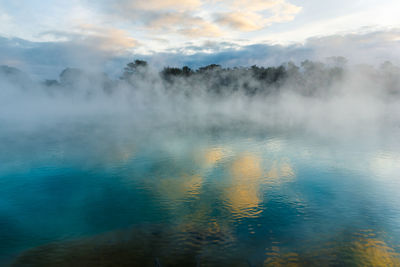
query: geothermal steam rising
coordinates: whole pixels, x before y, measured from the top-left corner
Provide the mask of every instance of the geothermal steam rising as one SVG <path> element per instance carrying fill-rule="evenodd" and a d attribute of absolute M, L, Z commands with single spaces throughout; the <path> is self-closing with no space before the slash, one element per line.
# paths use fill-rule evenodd
<path fill-rule="evenodd" d="M 346 68 L 305 61 L 300 68 L 291 63 L 286 64 L 284 68 L 274 70 L 283 71 L 282 79 L 278 78 L 267 85 L 255 73 L 261 69 L 249 68 L 223 69 L 218 66 L 208 66 L 199 74 L 184 68 L 178 73 L 173 72 L 181 69 L 167 68 L 161 74 L 145 66 L 135 66 L 120 80 L 110 80 L 106 75 L 89 73 L 74 69 L 68 69 L 60 75 L 60 81 L 34 82 L 21 72 L 11 68 L 3 67 L 0 76 L 0 123 L 22 127 L 32 127 L 66 121 L 105 120 L 143 127 L 156 126 L 162 124 L 172 124 L 176 126 L 189 127 L 198 126 L 203 127 L 242 122 L 250 122 L 262 127 L 300 127 L 312 132 L 335 135 L 345 133 L 374 132 L 384 128 L 398 128 L 400 116 L 399 101 L 400 90 L 399 83 L 400 69 L 387 62 L 378 69 L 366 66 Z"/>

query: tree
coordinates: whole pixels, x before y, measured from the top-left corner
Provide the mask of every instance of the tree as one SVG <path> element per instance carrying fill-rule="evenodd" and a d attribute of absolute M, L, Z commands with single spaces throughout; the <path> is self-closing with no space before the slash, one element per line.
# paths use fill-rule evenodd
<path fill-rule="evenodd" d="M 188 66 L 184 66 L 182 69 L 182 74 L 187 77 L 191 75 L 192 73 L 193 75 L 193 71 Z"/>
<path fill-rule="evenodd" d="M 60 83 L 64 85 L 75 85 L 77 84 L 85 78 L 85 76 L 83 70 L 75 68 L 66 68 L 59 74 Z"/>
<path fill-rule="evenodd" d="M 180 68 L 170 67 L 164 67 L 164 68 L 161 72 L 161 77 L 165 80 L 169 82 L 172 82 L 174 77 L 177 77 L 182 75 L 182 70 Z"/>
<path fill-rule="evenodd" d="M 133 75 L 142 73 L 146 70 L 148 65 L 146 61 L 142 60 L 136 60 L 133 62 L 128 63 L 124 70 L 123 76 L 120 78 L 126 80 L 130 79 Z"/>
<path fill-rule="evenodd" d="M 198 72 L 202 72 L 200 73 L 204 72 L 217 70 L 221 70 L 221 66 L 217 64 L 211 64 L 209 65 L 208 65 L 204 67 L 200 67 L 198 70 Z"/>

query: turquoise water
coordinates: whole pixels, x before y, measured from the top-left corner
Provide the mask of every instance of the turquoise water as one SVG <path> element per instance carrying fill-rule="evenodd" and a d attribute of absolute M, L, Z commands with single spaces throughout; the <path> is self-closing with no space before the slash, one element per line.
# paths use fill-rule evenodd
<path fill-rule="evenodd" d="M 283 266 L 290 264 L 306 266 L 346 265 L 351 266 L 400 266 L 400 148 L 400 141 L 392 137 L 353 139 L 320 138 L 300 133 L 292 134 L 266 130 L 220 129 L 198 130 L 160 128 L 149 131 L 126 127 L 77 126 L 44 130 L 16 131 L 2 131 L 0 138 L 0 265 L 39 266 L 154 266 L 156 262 L 164 266 Z"/>

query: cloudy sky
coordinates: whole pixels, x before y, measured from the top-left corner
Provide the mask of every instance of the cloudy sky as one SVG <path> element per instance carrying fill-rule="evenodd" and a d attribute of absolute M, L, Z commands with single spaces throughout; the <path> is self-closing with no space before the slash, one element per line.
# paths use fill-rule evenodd
<path fill-rule="evenodd" d="M 300 60 L 307 57 L 316 58 L 342 55 L 358 61 L 367 63 L 386 60 L 399 61 L 400 27 L 400 19 L 398 15 L 400 8 L 400 1 L 396 0 L 264 0 L 68 0 L 0 0 L 0 65 L 10 65 L 30 70 L 40 76 L 69 65 L 80 67 L 87 65 L 106 65 L 115 60 L 123 61 L 138 55 L 154 62 L 175 65 L 188 63 L 193 65 L 211 62 L 226 64 L 278 64 L 280 60 Z"/>

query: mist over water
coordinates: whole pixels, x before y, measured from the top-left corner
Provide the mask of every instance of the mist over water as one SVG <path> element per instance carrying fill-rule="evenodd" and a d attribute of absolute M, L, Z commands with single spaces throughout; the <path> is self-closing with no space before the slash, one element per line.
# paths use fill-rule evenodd
<path fill-rule="evenodd" d="M 388 62 L 376 67 L 366 65 L 346 66 L 345 58 L 331 58 L 326 64 L 308 61 L 303 62 L 300 67 L 288 62 L 280 67 L 260 67 L 224 69 L 217 65 L 210 65 L 194 72 L 188 68 L 166 68 L 160 73 L 146 66 L 128 64 L 120 79 L 111 79 L 104 74 L 76 69 L 67 69 L 62 72 L 59 80 L 48 80 L 44 83 L 30 80 L 28 75 L 8 67 L 2 67 L 1 79 L 0 118 L 3 123 L 12 124 L 16 127 L 37 127 L 70 121 L 103 121 L 109 119 L 125 125 L 136 125 L 144 128 L 162 125 L 172 125 L 182 127 L 203 127 L 245 122 L 260 127 L 281 127 L 289 129 L 299 128 L 320 135 L 359 135 L 363 133 L 390 132 L 399 128 L 399 80 L 400 68 Z"/>
<path fill-rule="evenodd" d="M 156 260 L 163 266 L 222 266 L 330 265 L 399 266 L 400 214 L 398 192 L 400 188 L 400 152 L 399 68 L 388 63 L 378 66 L 345 66 L 339 58 L 325 64 L 306 62 L 299 67 L 287 62 L 283 67 L 265 68 L 258 67 L 226 69 L 216 66 L 196 71 L 184 69 L 166 68 L 160 73 L 136 62 L 125 70 L 120 79 L 109 79 L 107 75 L 72 69 L 63 72 L 58 81 L 35 82 L 18 70 L 2 68 L 0 82 L 0 263 L 22 266 L 68 266 L 70 258 L 78 266 L 153 266 Z"/>

